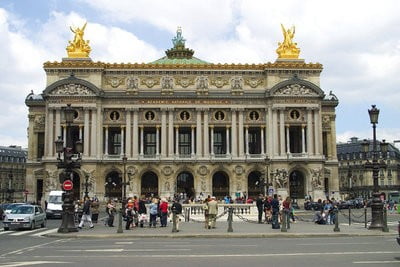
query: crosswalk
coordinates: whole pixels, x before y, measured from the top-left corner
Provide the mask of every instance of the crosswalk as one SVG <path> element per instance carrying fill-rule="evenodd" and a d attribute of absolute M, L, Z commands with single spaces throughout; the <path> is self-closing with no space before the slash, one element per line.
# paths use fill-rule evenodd
<path fill-rule="evenodd" d="M 48 234 L 57 232 L 58 229 L 56 228 L 51 229 L 45 228 L 38 228 L 40 229 L 29 230 L 25 230 L 11 231 L 13 230 L 4 231 L 4 229 L 0 229 L 0 236 L 26 236 L 39 237 Z"/>

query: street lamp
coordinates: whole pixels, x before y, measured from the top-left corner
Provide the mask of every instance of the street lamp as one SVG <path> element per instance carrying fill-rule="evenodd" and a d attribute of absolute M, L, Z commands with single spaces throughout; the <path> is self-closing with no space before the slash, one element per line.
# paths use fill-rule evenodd
<path fill-rule="evenodd" d="M 126 170 L 127 158 L 125 154 L 124 155 L 122 159 L 123 165 L 124 170 L 123 168 L 123 184 L 122 201 L 124 204 L 126 197 L 126 184 L 127 186 L 126 179 Z"/>
<path fill-rule="evenodd" d="M 90 178 L 89 174 L 85 174 L 85 185 L 84 183 L 85 187 L 85 196 L 83 197 L 87 198 L 89 197 L 89 193 L 88 189 L 90 185 L 91 187 L 91 183 L 89 181 L 89 176 Z"/>
<path fill-rule="evenodd" d="M 73 185 L 73 169 L 80 168 L 80 164 L 81 158 L 80 154 L 83 152 L 83 144 L 81 140 L 75 141 L 75 152 L 73 148 L 71 133 L 71 123 L 73 122 L 75 114 L 75 110 L 71 108 L 71 104 L 67 104 L 67 108 L 64 108 L 64 113 L 66 124 L 67 129 L 66 130 L 67 134 L 66 139 L 66 147 L 64 147 L 64 143 L 60 135 L 55 142 L 56 152 L 58 153 L 57 162 L 58 160 L 57 167 L 59 169 L 65 169 L 60 176 L 60 183 L 68 182 Z M 62 197 L 63 201 L 62 221 L 60 227 L 57 231 L 60 233 L 77 232 L 78 230 L 75 225 L 74 218 L 74 196 L 71 190 L 72 188 L 67 189 L 63 188 L 65 192 Z M 74 152 L 79 156 L 73 160 Z M 61 158 L 61 153 L 64 155 Z"/>
<path fill-rule="evenodd" d="M 13 191 L 14 193 L 13 184 L 13 174 L 11 170 L 10 169 L 10 173 L 8 175 L 9 182 L 8 189 L 8 193 L 9 193 L 8 197 L 8 201 L 11 202 L 13 201 Z"/>
<path fill-rule="evenodd" d="M 386 164 L 383 162 L 378 162 L 377 142 L 376 137 L 376 124 L 378 124 L 379 111 L 376 107 L 376 105 L 372 105 L 372 108 L 368 110 L 370 119 L 373 129 L 373 135 L 372 158 L 372 162 L 367 161 L 365 164 L 365 168 L 372 169 L 373 181 L 373 199 L 371 205 L 371 210 L 372 216 L 371 223 L 368 229 L 384 229 L 383 222 L 383 203 L 380 198 L 378 178 L 379 170 L 386 167 Z M 365 153 L 368 153 L 370 144 L 365 139 L 363 143 L 362 141 L 362 146 Z M 387 149 L 387 144 L 383 141 L 383 147 L 381 142 L 380 148 L 382 153 L 386 155 Z"/>

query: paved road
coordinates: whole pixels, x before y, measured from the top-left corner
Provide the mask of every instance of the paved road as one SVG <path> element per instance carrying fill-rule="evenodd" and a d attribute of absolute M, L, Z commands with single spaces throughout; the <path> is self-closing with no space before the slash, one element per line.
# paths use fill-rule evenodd
<path fill-rule="evenodd" d="M 30 242 L 26 243 L 26 239 L 17 235 L 12 242 L 0 243 L 0 266 L 94 266 L 98 267 L 115 265 L 120 266 L 202 266 L 319 266 L 340 266 L 400 266 L 400 249 L 393 237 L 344 237 L 322 238 L 261 238 L 230 239 L 218 238 L 206 239 L 202 238 L 190 239 L 141 238 L 121 239 L 81 239 L 29 238 Z"/>

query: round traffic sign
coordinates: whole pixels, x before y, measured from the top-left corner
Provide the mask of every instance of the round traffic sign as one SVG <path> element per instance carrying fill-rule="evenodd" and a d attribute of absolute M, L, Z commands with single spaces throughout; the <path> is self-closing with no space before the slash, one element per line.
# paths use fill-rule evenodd
<path fill-rule="evenodd" d="M 73 182 L 70 180 L 66 180 L 62 183 L 64 184 L 62 185 L 64 190 L 69 191 L 73 189 Z"/>

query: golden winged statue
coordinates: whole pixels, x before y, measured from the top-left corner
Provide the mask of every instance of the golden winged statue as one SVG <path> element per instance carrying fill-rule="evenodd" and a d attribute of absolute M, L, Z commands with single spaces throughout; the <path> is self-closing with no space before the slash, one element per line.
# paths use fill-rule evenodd
<path fill-rule="evenodd" d="M 66 49 L 69 58 L 88 58 L 91 51 L 91 49 L 89 45 L 89 40 L 84 40 L 83 36 L 87 23 L 87 21 L 83 26 L 82 28 L 77 27 L 74 29 L 70 26 L 71 31 L 75 34 L 74 39 L 73 41 L 69 41 L 69 44 Z"/>
<path fill-rule="evenodd" d="M 278 54 L 278 58 L 287 59 L 298 59 L 300 51 L 299 47 L 298 49 L 297 47 L 297 43 L 294 43 L 293 40 L 295 32 L 295 28 L 293 25 L 291 29 L 285 29 L 285 28 L 281 23 L 282 34 L 283 32 L 284 39 L 282 43 L 279 42 L 278 45 L 279 45 L 276 51 Z"/>

